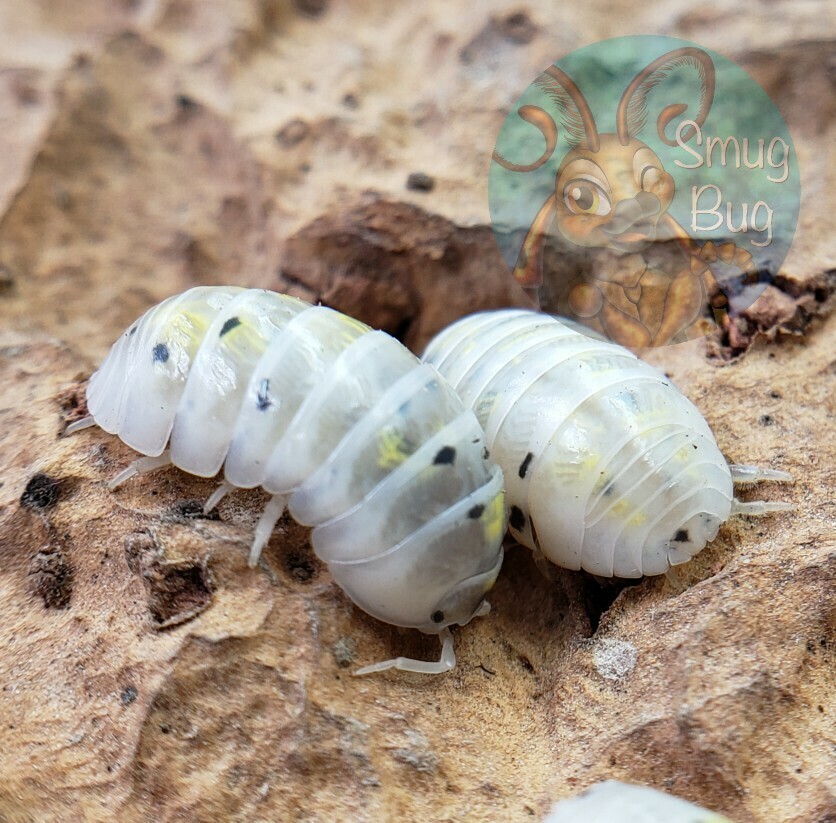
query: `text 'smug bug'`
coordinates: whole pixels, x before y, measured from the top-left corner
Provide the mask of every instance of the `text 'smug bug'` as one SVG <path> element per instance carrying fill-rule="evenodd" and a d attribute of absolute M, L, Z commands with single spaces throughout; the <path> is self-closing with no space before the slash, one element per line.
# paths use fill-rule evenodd
<path fill-rule="evenodd" d="M 456 665 L 449 625 L 465 623 L 490 609 L 484 598 L 500 571 L 505 520 L 502 472 L 487 458 L 483 433 L 475 417 L 435 369 L 421 362 L 395 339 L 331 309 L 272 292 L 231 287 L 197 287 L 151 308 L 119 338 L 90 382 L 87 394 L 90 417 L 67 428 L 71 432 L 95 424 L 145 455 L 111 481 L 111 489 L 136 474 L 172 464 L 193 475 L 210 478 L 224 468 L 225 480 L 207 502 L 207 512 L 231 489 L 262 487 L 272 495 L 256 527 L 249 563 L 254 566 L 285 506 L 301 524 L 313 526 L 312 545 L 338 584 L 359 607 L 380 620 L 441 636 L 443 653 L 436 663 L 397 658 L 360 669 L 361 674 L 393 667 L 425 673 L 445 672 Z"/>
<path fill-rule="evenodd" d="M 758 515 L 792 508 L 784 502 L 741 502 L 734 498 L 733 484 L 764 480 L 791 481 L 788 473 L 726 463 L 712 432 L 699 410 L 659 372 L 623 347 L 594 338 L 549 315 L 525 310 L 503 310 L 472 315 L 452 325 L 432 340 L 423 357 L 446 377 L 483 426 L 491 456 L 505 474 L 510 531 L 519 542 L 561 567 L 586 570 L 599 576 L 631 578 L 667 573 L 672 566 L 687 562 L 717 535 L 720 525 L 734 514 Z"/>

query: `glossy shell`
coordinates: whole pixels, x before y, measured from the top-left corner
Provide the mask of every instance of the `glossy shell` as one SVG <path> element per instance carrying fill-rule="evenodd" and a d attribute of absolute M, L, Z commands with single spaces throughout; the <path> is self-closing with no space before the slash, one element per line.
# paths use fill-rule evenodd
<path fill-rule="evenodd" d="M 520 310 L 506 310 L 472 315 L 447 328 L 431 342 L 423 358 L 443 374 L 483 425 L 491 456 L 505 472 L 510 529 L 517 540 L 560 566 L 601 575 L 630 578 L 664 573 L 670 566 L 686 562 L 716 536 L 719 527 L 731 514 L 733 495 L 732 475 L 709 427 L 697 408 L 658 371 L 621 347 L 586 335 L 548 315 Z"/>
<path fill-rule="evenodd" d="M 313 526 L 312 545 L 337 582 L 362 609 L 384 621 L 434 633 L 470 618 L 499 572 L 504 524 L 503 475 L 486 457 L 484 437 L 476 419 L 434 369 L 420 361 L 393 338 L 333 310 L 269 291 L 203 286 L 171 298 L 148 311 L 120 337 L 89 384 L 88 409 L 98 425 L 144 455 L 160 455 L 168 445 L 173 463 L 188 473 L 209 478 L 223 468 L 227 480 L 236 487 L 259 487 L 287 498 L 289 511 L 300 523 Z"/>
<path fill-rule="evenodd" d="M 732 823 L 727 818 L 669 794 L 648 787 L 628 784 L 611 780 L 594 785 L 576 797 L 564 800 L 556 804 L 542 823 Z"/>

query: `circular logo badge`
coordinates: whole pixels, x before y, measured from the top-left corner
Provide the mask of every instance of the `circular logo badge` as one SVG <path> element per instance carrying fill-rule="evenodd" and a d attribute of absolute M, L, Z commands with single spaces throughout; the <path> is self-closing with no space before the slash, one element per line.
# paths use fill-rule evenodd
<path fill-rule="evenodd" d="M 745 71 L 724 57 L 696 44 L 668 37 L 630 36 L 599 42 L 572 53 L 546 69 L 521 95 L 499 132 L 491 166 L 489 188 L 491 219 L 500 248 L 516 280 L 535 297 L 541 309 L 573 319 L 618 343 L 634 347 L 668 345 L 703 336 L 752 304 L 778 271 L 790 246 L 798 218 L 800 187 L 795 152 L 787 126 L 767 94 Z"/>

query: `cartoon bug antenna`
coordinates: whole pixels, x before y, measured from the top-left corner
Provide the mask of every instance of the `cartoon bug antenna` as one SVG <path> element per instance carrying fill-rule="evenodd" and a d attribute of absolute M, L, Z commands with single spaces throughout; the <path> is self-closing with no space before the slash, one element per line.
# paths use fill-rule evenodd
<path fill-rule="evenodd" d="M 701 80 L 701 85 L 699 110 L 693 120 L 698 127 L 703 125 L 713 102 L 715 87 L 715 70 L 712 60 L 705 51 L 690 46 L 672 51 L 661 56 L 644 68 L 630 83 L 622 96 L 617 109 L 616 122 L 619 141 L 624 147 L 645 125 L 647 114 L 647 98 L 652 89 L 660 83 L 677 67 L 690 64 L 696 68 Z M 672 119 L 684 113 L 688 108 L 688 104 L 678 103 L 664 107 L 657 120 L 657 135 L 669 147 L 677 144 L 667 136 L 665 130 Z M 687 126 L 680 138 L 686 142 L 695 134 L 694 126 Z"/>

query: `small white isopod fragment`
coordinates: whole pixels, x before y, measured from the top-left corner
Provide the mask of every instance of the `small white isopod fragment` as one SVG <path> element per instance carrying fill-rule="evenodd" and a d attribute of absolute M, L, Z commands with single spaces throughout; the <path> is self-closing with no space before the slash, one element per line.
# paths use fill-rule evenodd
<path fill-rule="evenodd" d="M 542 823 L 732 823 L 729 819 L 669 794 L 647 787 L 628 784 L 613 780 L 609 780 L 594 785 L 578 796 L 558 802 L 544 819 Z"/>

